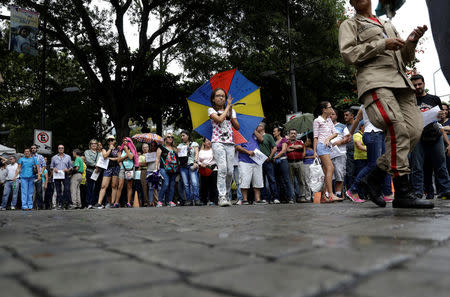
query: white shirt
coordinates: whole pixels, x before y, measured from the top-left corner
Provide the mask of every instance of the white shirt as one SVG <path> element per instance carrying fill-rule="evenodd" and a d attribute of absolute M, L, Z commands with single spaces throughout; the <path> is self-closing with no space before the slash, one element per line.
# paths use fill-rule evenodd
<path fill-rule="evenodd" d="M 376 127 L 371 123 L 365 110 L 364 105 L 361 105 L 362 113 L 363 113 L 364 129 L 364 133 L 377 132 L 382 132 L 384 131 Z"/>
<path fill-rule="evenodd" d="M 14 164 L 10 164 L 6 166 L 7 174 L 5 179 L 10 181 L 14 179 L 16 171 L 18 167 L 18 164 L 16 163 Z"/>
<path fill-rule="evenodd" d="M 212 149 L 208 149 L 210 150 L 200 150 L 199 153 L 199 163 L 202 165 L 212 166 L 212 165 L 216 164 L 216 161 L 215 161 Z"/>
<path fill-rule="evenodd" d="M 338 134 L 338 136 L 331 140 L 332 145 L 333 144 L 338 141 L 342 140 L 345 136 L 349 135 L 350 133 L 348 129 L 344 124 L 338 123 L 335 126 L 336 131 Z M 333 159 L 333 158 L 341 156 L 346 155 L 347 150 L 346 148 L 347 144 L 343 144 L 338 146 L 334 145 L 333 146 L 330 154 L 330 158 Z"/>
<path fill-rule="evenodd" d="M 212 142 L 216 142 L 232 144 L 234 143 L 233 136 L 232 124 L 230 120 L 226 120 L 226 119 L 221 123 L 220 124 L 215 121 L 211 119 L 212 129 L 211 143 Z M 209 117 L 213 114 L 215 113 L 219 115 L 223 114 L 223 110 L 217 111 L 213 108 L 209 108 L 208 111 L 208 115 Z M 237 118 L 237 116 L 235 111 L 233 108 L 232 113 L 232 118 Z"/>

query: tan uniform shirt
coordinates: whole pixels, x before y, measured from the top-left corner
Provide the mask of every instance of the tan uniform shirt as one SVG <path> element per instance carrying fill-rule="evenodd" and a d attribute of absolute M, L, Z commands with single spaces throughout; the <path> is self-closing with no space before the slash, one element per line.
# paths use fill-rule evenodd
<path fill-rule="evenodd" d="M 415 58 L 415 48 L 417 43 L 406 41 L 406 45 L 399 51 L 386 50 L 385 45 L 385 39 L 390 38 L 401 38 L 394 27 L 389 21 L 379 20 L 381 25 L 374 21 L 358 14 L 354 17 L 346 20 L 341 25 L 339 31 L 339 42 L 340 52 L 346 64 L 355 65 L 357 69 L 357 77 L 358 99 L 369 90 L 383 87 L 390 88 L 410 88 L 414 90 L 412 83 L 405 73 L 407 64 Z"/>

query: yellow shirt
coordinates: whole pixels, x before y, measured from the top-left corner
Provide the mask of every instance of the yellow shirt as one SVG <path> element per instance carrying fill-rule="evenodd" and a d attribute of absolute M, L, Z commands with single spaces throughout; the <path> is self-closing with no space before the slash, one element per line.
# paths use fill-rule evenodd
<path fill-rule="evenodd" d="M 81 184 L 84 184 L 82 185 L 86 184 L 86 169 L 87 167 L 85 163 L 83 161 L 83 166 L 84 164 L 83 168 L 82 177 Z"/>
<path fill-rule="evenodd" d="M 367 158 L 367 152 L 361 150 L 357 147 L 356 142 L 357 141 L 361 142 L 362 145 L 365 146 L 362 139 L 362 133 L 359 131 L 353 135 L 354 147 L 354 160 L 366 160 Z"/>

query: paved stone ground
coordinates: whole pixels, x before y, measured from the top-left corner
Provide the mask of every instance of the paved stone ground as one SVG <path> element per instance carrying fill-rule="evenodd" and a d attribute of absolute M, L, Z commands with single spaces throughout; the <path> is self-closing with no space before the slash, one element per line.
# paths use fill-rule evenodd
<path fill-rule="evenodd" d="M 450 296 L 450 202 L 438 201 L 435 210 L 394 210 L 389 206 L 382 210 L 370 203 L 354 204 L 349 202 L 317 205 L 310 204 L 218 207 L 182 207 L 158 209 L 154 208 L 31 212 L 13 211 L 0 212 L 0 295 L 6 297 L 125 296 L 177 297 L 262 296 L 328 296 L 332 297 L 427 296 Z"/>

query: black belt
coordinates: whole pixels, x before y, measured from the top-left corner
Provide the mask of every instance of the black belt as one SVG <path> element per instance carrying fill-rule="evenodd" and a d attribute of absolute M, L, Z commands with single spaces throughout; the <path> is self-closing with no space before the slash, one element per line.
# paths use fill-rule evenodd
<path fill-rule="evenodd" d="M 302 159 L 293 159 L 289 160 L 288 158 L 288 163 L 292 163 L 301 162 L 304 160 Z"/>

